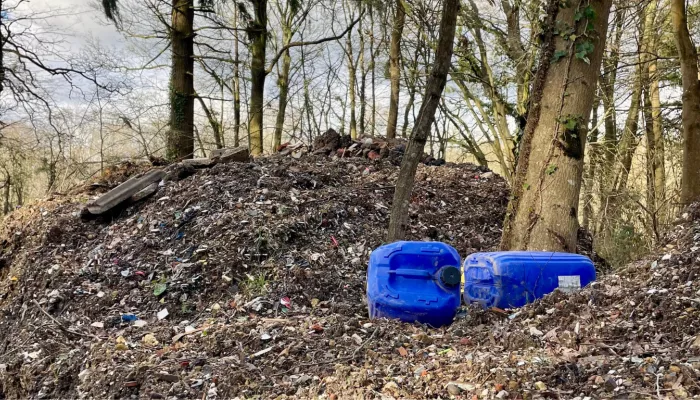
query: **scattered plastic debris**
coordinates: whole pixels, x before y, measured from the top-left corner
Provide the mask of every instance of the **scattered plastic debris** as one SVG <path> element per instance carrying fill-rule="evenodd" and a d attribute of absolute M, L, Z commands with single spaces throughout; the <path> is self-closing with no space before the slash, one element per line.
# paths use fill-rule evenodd
<path fill-rule="evenodd" d="M 161 320 L 165 318 L 169 315 L 167 308 L 165 308 L 163 309 L 157 313 L 157 316 L 158 320 Z"/>

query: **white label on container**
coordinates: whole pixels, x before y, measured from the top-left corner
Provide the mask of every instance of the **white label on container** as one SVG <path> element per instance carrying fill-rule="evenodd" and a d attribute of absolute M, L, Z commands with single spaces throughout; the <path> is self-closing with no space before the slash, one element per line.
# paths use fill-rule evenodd
<path fill-rule="evenodd" d="M 562 291 L 566 293 L 570 293 L 580 289 L 581 288 L 580 275 L 576 275 L 574 276 L 558 276 L 558 288 Z"/>

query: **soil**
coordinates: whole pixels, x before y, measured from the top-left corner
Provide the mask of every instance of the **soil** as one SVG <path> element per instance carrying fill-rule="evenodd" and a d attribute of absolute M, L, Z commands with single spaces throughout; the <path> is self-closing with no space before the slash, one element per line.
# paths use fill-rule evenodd
<path fill-rule="evenodd" d="M 657 256 L 604 276 L 584 290 L 568 296 L 558 292 L 519 310 L 464 308 L 453 325 L 440 329 L 383 320 L 369 320 L 364 296 L 366 267 L 371 250 L 384 243 L 397 167 L 388 160 L 350 159 L 308 156 L 263 158 L 251 163 L 219 164 L 178 181 L 166 181 L 154 197 L 96 220 L 82 220 L 80 210 L 94 193 L 84 190 L 70 197 L 57 197 L 11 213 L 0 230 L 0 355 L 0 398 L 405 398 L 684 398 L 699 395 L 700 340 L 698 334 L 700 299 L 700 213 L 690 209 Z M 443 240 L 464 255 L 497 247 L 509 191 L 504 180 L 484 169 L 463 163 L 436 167 L 420 165 L 411 206 L 409 240 Z"/>

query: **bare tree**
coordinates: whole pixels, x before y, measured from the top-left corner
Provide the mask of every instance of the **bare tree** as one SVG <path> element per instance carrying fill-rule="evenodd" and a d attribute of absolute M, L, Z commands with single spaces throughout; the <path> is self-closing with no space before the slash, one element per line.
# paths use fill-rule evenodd
<path fill-rule="evenodd" d="M 392 29 L 389 58 L 389 67 L 391 87 L 391 94 L 388 119 L 386 133 L 386 138 L 394 138 L 396 135 L 398 116 L 400 85 L 400 77 L 401 69 L 400 65 L 401 51 L 401 39 L 404 27 L 406 11 L 402 0 L 396 0 L 394 22 Z"/>
<path fill-rule="evenodd" d="M 408 210 L 418 164 L 421 157 L 435 117 L 435 113 L 439 105 L 446 82 L 451 63 L 456 27 L 457 16 L 459 9 L 459 0 L 444 0 L 439 33 L 439 40 L 436 51 L 434 65 L 428 80 L 420 111 L 405 153 L 395 188 L 389 226 L 388 241 L 402 240 L 405 236 L 409 214 Z"/>

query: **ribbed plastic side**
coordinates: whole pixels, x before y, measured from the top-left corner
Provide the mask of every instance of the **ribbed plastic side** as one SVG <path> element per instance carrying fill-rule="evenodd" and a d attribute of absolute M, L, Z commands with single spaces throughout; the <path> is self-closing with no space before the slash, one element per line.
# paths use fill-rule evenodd
<path fill-rule="evenodd" d="M 466 303 L 479 303 L 487 307 L 511 308 L 520 307 L 558 289 L 568 292 L 574 291 L 588 284 L 595 279 L 595 270 L 592 262 L 587 257 L 575 254 L 550 252 L 494 252 L 490 253 L 476 253 L 467 257 L 464 264 L 464 298 Z"/>

